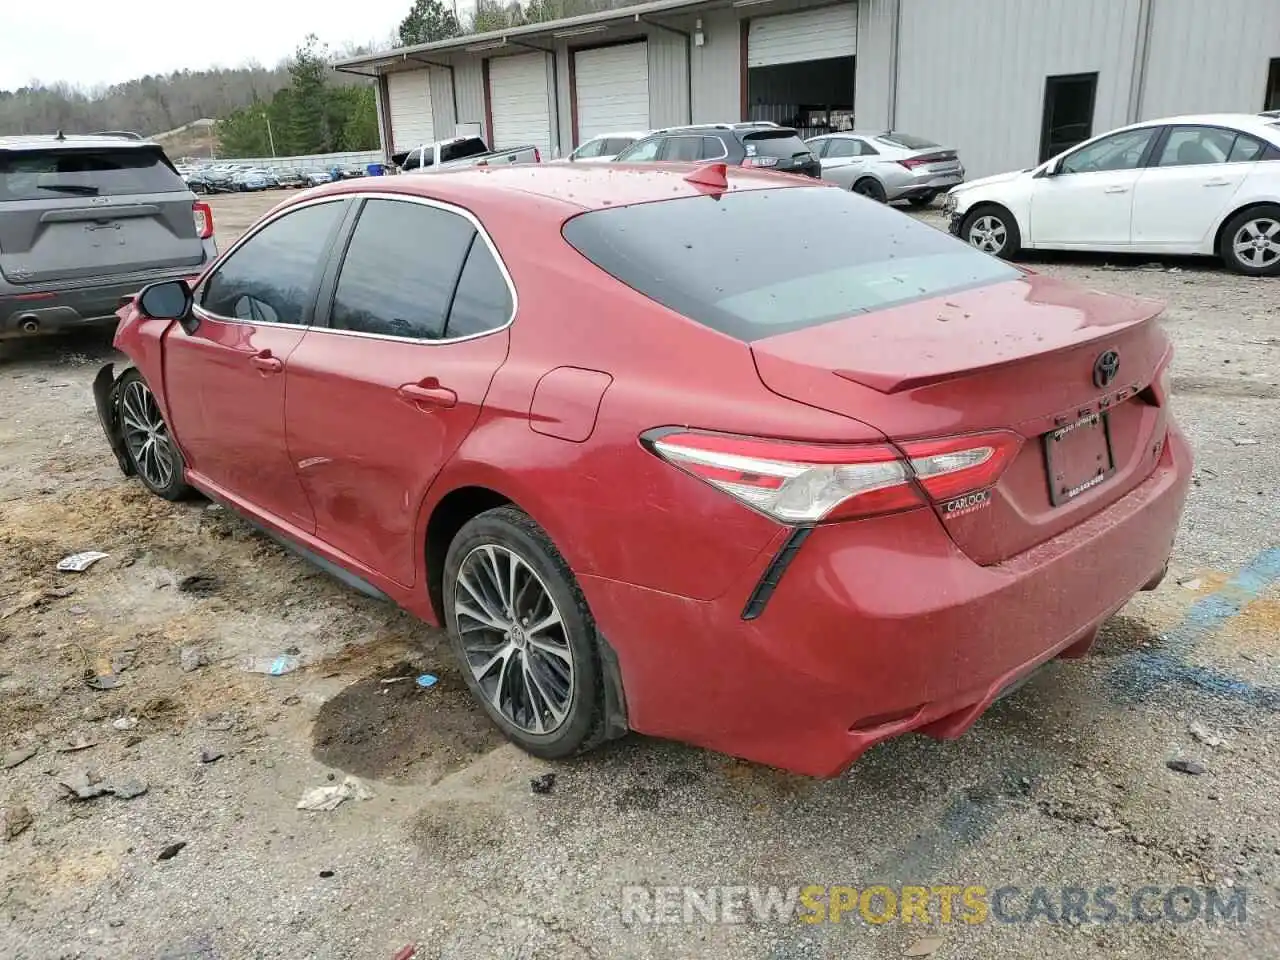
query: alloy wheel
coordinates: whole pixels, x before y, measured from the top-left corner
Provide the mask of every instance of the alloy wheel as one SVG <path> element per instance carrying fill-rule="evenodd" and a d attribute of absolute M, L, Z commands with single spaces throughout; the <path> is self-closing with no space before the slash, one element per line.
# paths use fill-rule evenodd
<path fill-rule="evenodd" d="M 566 721 L 572 702 L 574 683 L 573 654 L 561 614 L 545 583 L 524 559 L 501 544 L 483 544 L 472 549 L 461 562 L 456 579 L 453 600 L 458 632 L 466 662 L 484 697 L 501 716 L 522 732 L 541 735 L 553 732 Z"/>
<path fill-rule="evenodd" d="M 1280 260 L 1280 221 L 1269 217 L 1259 217 L 1245 223 L 1236 233 L 1232 242 L 1233 251 L 1237 259 L 1247 267 L 1258 269 L 1271 267 Z"/>
<path fill-rule="evenodd" d="M 125 443 L 140 474 L 152 488 L 162 489 L 170 486 L 175 474 L 175 463 L 168 431 L 153 394 L 141 380 L 133 380 L 126 384 L 121 399 L 120 413 Z"/>
<path fill-rule="evenodd" d="M 999 254 L 1004 248 L 1007 241 L 1007 228 L 1001 219 L 991 215 L 985 215 L 976 219 L 970 228 L 968 238 L 971 245 L 989 254 Z"/>

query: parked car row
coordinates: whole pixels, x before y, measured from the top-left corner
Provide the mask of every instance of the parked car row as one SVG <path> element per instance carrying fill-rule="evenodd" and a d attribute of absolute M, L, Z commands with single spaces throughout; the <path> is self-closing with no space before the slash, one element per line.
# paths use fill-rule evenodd
<path fill-rule="evenodd" d="M 335 180 L 362 177 L 367 173 L 364 168 L 357 166 L 324 170 L 306 170 L 242 165 L 231 163 L 221 163 L 195 167 L 179 167 L 178 171 L 193 192 L 201 194 L 237 192 L 253 192 L 272 189 L 295 189 L 331 182 Z"/>

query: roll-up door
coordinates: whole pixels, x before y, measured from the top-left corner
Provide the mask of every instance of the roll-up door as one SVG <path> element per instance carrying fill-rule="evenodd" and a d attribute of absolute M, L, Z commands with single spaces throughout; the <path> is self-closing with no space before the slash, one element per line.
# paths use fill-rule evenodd
<path fill-rule="evenodd" d="M 748 39 L 748 67 L 756 67 L 854 56 L 856 52 L 857 30 L 857 5 L 852 2 L 831 7 L 796 13 L 758 18 L 750 21 Z"/>
<path fill-rule="evenodd" d="M 491 147 L 496 150 L 508 149 L 530 144 L 537 146 L 545 157 L 549 155 L 551 133 L 546 54 L 533 54 L 493 58 L 489 62 L 490 104 L 493 126 Z"/>
<path fill-rule="evenodd" d="M 389 113 L 395 152 L 402 152 L 435 141 L 432 116 L 429 69 L 390 73 L 387 77 L 388 96 L 390 101 Z"/>
<path fill-rule="evenodd" d="M 617 131 L 641 131 L 649 129 L 649 89 L 647 43 L 639 42 L 579 51 L 575 53 L 575 75 L 578 143 L 583 142 L 601 133 Z"/>

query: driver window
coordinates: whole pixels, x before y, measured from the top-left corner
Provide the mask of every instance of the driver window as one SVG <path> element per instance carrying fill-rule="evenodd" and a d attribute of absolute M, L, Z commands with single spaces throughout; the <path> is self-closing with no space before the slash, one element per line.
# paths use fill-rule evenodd
<path fill-rule="evenodd" d="M 345 199 L 300 208 L 283 216 L 264 227 L 238 247 L 213 273 L 205 283 L 199 297 L 202 308 L 218 317 L 254 323 L 305 324 L 309 318 L 310 299 L 318 282 L 330 236 L 339 223 L 346 208 Z"/>
<path fill-rule="evenodd" d="M 1108 136 L 1070 154 L 1062 161 L 1059 172 L 1064 174 L 1129 170 L 1138 168 L 1149 144 L 1160 128 L 1150 127 L 1137 130 L 1126 131 Z"/>
<path fill-rule="evenodd" d="M 660 137 L 640 142 L 616 158 L 619 162 L 643 162 L 655 160 L 663 141 Z"/>

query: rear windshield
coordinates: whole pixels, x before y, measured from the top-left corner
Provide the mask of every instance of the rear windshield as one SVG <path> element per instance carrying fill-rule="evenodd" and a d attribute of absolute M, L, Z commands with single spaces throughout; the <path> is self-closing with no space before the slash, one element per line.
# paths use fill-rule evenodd
<path fill-rule="evenodd" d="M 1020 271 L 896 210 L 842 190 L 820 187 L 798 187 L 691 197 L 591 211 L 569 220 L 562 230 L 566 240 L 593 263 L 646 296 L 702 324 L 746 342 L 892 306 L 1018 278 Z"/>
<path fill-rule="evenodd" d="M 110 196 L 187 191 L 187 186 L 158 149 L 128 149 L 48 150 L 0 152 L 0 201 L 52 199 L 80 196 Z"/>
<path fill-rule="evenodd" d="M 789 159 L 799 154 L 808 154 L 812 151 L 793 130 L 780 130 L 746 134 L 742 140 L 749 156 L 755 155 Z"/>
<path fill-rule="evenodd" d="M 489 152 L 485 142 L 478 137 L 468 139 L 462 142 L 454 144 L 445 144 L 441 146 L 441 163 L 480 155 Z"/>
<path fill-rule="evenodd" d="M 937 143 L 926 139 L 899 132 L 889 132 L 875 138 L 884 143 L 912 150 L 918 150 L 939 147 Z"/>

